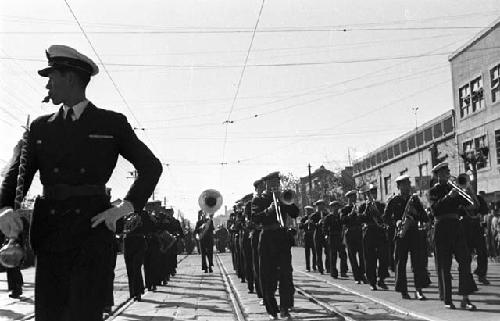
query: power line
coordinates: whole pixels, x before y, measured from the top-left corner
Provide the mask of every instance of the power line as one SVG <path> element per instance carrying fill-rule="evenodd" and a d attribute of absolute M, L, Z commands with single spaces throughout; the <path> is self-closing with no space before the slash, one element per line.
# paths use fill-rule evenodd
<path fill-rule="evenodd" d="M 259 12 L 253 31 L 250 43 L 247 52 L 242 70 L 238 81 L 237 86 L 233 100 L 227 117 L 225 122 L 226 126 L 225 131 L 225 137 L 223 145 L 222 160 L 221 164 L 224 163 L 226 146 L 227 143 L 228 127 L 231 122 L 231 115 L 237 100 L 242 81 L 244 76 L 248 61 L 253 44 L 258 26 L 261 17 L 265 2 L 265 0 L 262 0 L 261 6 Z"/>

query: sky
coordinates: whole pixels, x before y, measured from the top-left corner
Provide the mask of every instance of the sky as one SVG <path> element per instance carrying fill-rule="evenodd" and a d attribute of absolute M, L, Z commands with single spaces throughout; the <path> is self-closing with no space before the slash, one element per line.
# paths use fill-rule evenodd
<path fill-rule="evenodd" d="M 333 170 L 341 169 L 356 159 L 425 122 L 453 108 L 449 55 L 500 16 L 499 0 L 386 1 L 246 0 L 95 1 L 91 0 L 18 0 L 0 2 L 0 168 L 10 160 L 13 146 L 21 136 L 28 114 L 31 119 L 57 111 L 58 106 L 40 103 L 46 94 L 46 79 L 39 77 L 35 71 L 46 66 L 45 49 L 54 44 L 68 44 L 93 59 L 102 71 L 92 79 L 86 95 L 96 106 L 124 113 L 138 135 L 152 150 L 164 165 L 164 171 L 153 197 L 183 212 L 193 222 L 198 209 L 198 198 L 203 190 L 213 188 L 220 191 L 229 209 L 237 199 L 253 191 L 253 181 L 274 171 L 292 174 L 297 177 L 306 177 L 309 163 L 315 169 L 322 165 Z M 130 185 L 132 165 L 121 158 L 109 183 L 114 198 L 124 197 Z M 36 179 L 29 195 L 40 193 L 40 183 Z"/>

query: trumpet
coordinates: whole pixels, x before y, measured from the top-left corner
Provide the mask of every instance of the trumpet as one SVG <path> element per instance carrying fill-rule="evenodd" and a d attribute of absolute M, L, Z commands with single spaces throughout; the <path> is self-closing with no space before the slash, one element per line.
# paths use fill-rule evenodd
<path fill-rule="evenodd" d="M 466 190 L 462 189 L 453 179 L 449 179 L 448 182 L 448 183 L 452 188 L 454 190 L 471 205 L 475 205 L 474 199 L 468 194 Z"/>

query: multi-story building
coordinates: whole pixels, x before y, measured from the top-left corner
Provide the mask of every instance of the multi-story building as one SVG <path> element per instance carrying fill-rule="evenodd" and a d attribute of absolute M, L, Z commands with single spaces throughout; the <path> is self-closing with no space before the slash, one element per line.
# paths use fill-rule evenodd
<path fill-rule="evenodd" d="M 486 191 L 489 201 L 500 198 L 500 158 L 500 23 L 500 18 L 483 30 L 448 57 L 451 65 L 454 106 L 456 117 L 456 128 L 457 146 L 460 154 L 466 158 L 459 161 L 459 169 L 463 172 L 469 170 L 472 177 L 477 171 L 477 191 Z"/>
<path fill-rule="evenodd" d="M 427 203 L 427 196 L 431 183 L 431 171 L 433 166 L 442 161 L 449 161 L 451 173 L 456 173 L 458 169 L 458 158 L 455 137 L 454 112 L 451 110 L 380 147 L 354 162 L 353 167 L 355 183 L 358 190 L 365 191 L 371 183 L 377 187 L 378 199 L 384 202 L 392 195 L 397 192 L 395 180 L 398 176 L 405 174 L 409 175 L 415 191 L 420 193 L 423 201 Z"/>

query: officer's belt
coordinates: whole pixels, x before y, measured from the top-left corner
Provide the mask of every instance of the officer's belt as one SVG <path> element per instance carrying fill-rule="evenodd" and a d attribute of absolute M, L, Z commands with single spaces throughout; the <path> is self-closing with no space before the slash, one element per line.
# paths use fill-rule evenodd
<path fill-rule="evenodd" d="M 43 185 L 43 196 L 48 199 L 57 200 L 64 200 L 72 197 L 93 196 L 106 196 L 106 190 L 105 185 L 78 185 L 58 184 L 53 185 Z"/>
<path fill-rule="evenodd" d="M 263 225 L 262 230 L 264 231 L 280 229 L 282 227 L 278 224 L 280 223 L 274 223 L 270 225 Z"/>
<path fill-rule="evenodd" d="M 457 221 L 459 217 L 458 214 L 454 213 L 446 213 L 448 214 L 443 214 L 435 217 L 436 222 L 439 221 L 447 219 L 457 219 Z"/>

